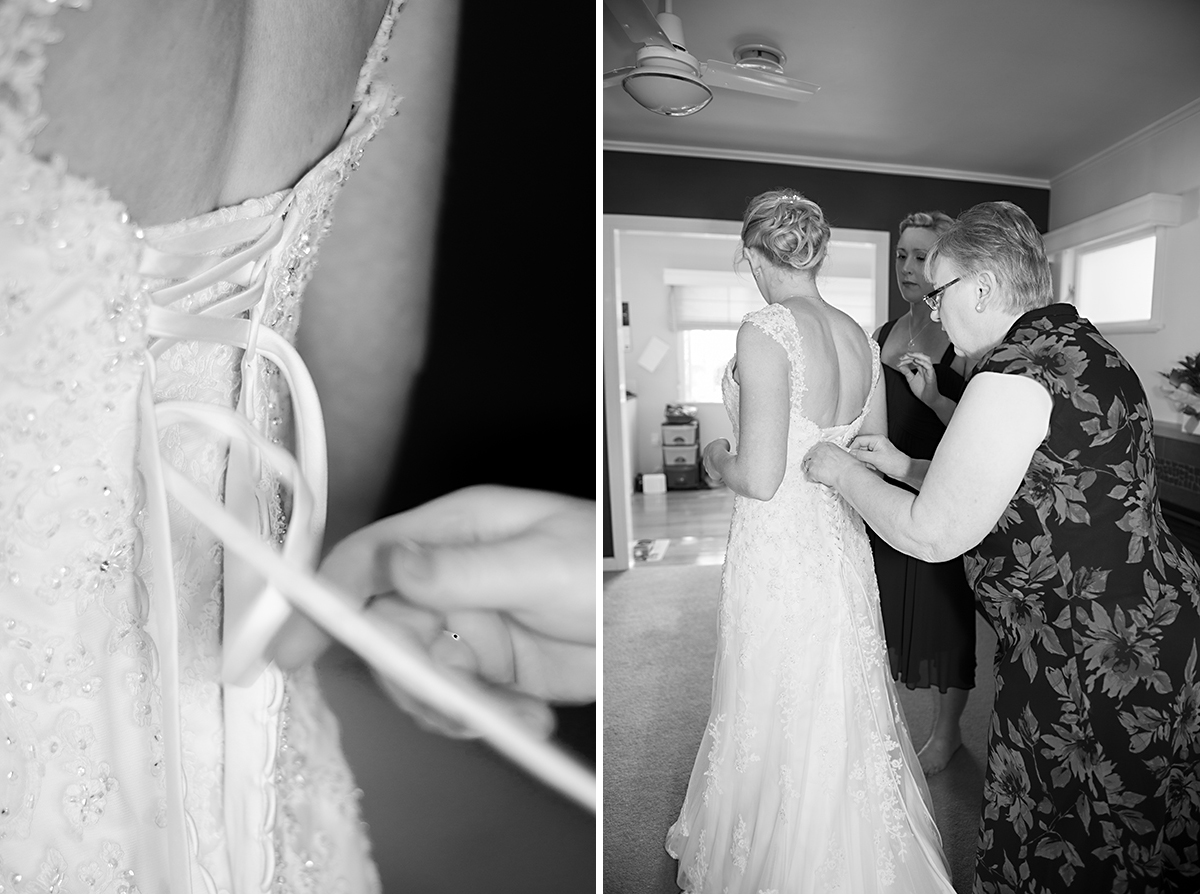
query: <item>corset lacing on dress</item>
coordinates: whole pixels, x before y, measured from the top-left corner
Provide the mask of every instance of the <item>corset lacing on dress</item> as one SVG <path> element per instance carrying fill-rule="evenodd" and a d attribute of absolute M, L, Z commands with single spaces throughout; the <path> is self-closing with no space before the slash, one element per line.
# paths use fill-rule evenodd
<path fill-rule="evenodd" d="M 266 508 L 251 497 L 260 494 L 264 459 L 288 486 L 291 496 L 291 515 L 282 544 L 283 557 L 311 570 L 318 556 L 325 522 L 327 469 L 324 428 L 316 389 L 297 350 L 275 331 L 261 323 L 270 270 L 279 268 L 271 260 L 271 252 L 290 241 L 283 238 L 289 202 L 285 201 L 269 216 L 229 222 L 146 246 L 139 271 L 149 277 L 183 281 L 152 291 L 147 323 L 151 356 L 157 359 L 176 340 L 215 342 L 242 349 L 240 394 L 234 409 L 190 401 L 163 401 L 154 410 L 159 429 L 186 421 L 210 426 L 231 439 L 224 505 L 249 528 L 268 535 Z M 258 601 L 258 611 L 268 613 L 258 624 L 241 625 L 250 593 L 240 586 L 247 577 L 235 557 L 225 557 L 225 677 L 245 683 L 263 666 L 246 657 L 247 651 L 260 651 L 266 642 L 244 643 L 239 637 L 270 626 L 270 614 L 280 621 L 287 608 L 281 597 Z M 282 374 L 291 397 L 295 426 L 295 459 L 269 435 L 270 420 L 260 416 L 259 390 L 264 380 L 264 363 L 270 361 Z M 170 303 L 222 281 L 242 289 L 193 313 L 171 310 Z M 154 364 L 147 366 L 152 394 Z M 221 253 L 249 241 L 226 258 Z"/>
<path fill-rule="evenodd" d="M 152 292 L 147 321 L 151 357 L 159 357 L 172 342 L 181 340 L 215 342 L 242 348 L 240 393 L 234 409 L 194 401 L 162 401 L 143 414 L 159 430 L 185 421 L 212 427 L 230 439 L 224 510 L 195 490 L 183 474 L 155 457 L 145 457 L 149 491 L 158 490 L 149 479 L 159 478 L 163 488 L 225 542 L 223 675 L 229 687 L 226 723 L 241 727 L 230 714 L 243 698 L 251 715 L 274 717 L 282 686 L 276 669 L 261 657 L 270 639 L 290 609 L 279 591 L 264 583 L 264 574 L 289 578 L 288 595 L 378 668 L 425 699 L 449 708 L 511 757 L 586 806 L 594 805 L 594 778 L 560 751 L 532 738 L 490 704 L 441 677 L 423 656 L 408 654 L 354 613 L 348 599 L 324 587 L 311 575 L 320 547 L 326 508 L 326 463 L 324 429 L 316 390 L 295 347 L 262 322 L 263 296 L 271 293 L 270 271 L 283 268 L 271 258 L 278 246 L 287 245 L 287 200 L 272 213 L 260 218 L 232 221 L 147 245 L 139 269 L 145 276 L 172 281 Z M 293 410 L 296 452 L 295 459 L 269 433 L 271 420 L 258 415 L 265 362 L 282 373 Z M 271 533 L 264 461 L 288 487 L 292 507 L 279 555 L 263 550 Z M 241 288 L 193 313 L 175 311 L 166 306 L 220 281 Z M 169 563 L 156 563 L 154 592 L 164 611 L 174 602 Z M 147 531 L 153 556 L 170 546 L 169 530 Z M 243 796 L 228 785 L 238 758 L 226 754 L 226 803 L 235 804 Z M 158 431 L 146 430 L 144 444 L 159 444 Z M 260 744 L 269 751 L 274 743 L 269 735 Z M 146 368 L 153 386 L 154 364 Z M 247 781 L 256 778 L 247 766 Z"/>
<path fill-rule="evenodd" d="M 296 349 L 262 320 L 274 270 L 285 269 L 276 256 L 287 246 L 289 197 L 267 215 L 232 220 L 146 242 L 138 270 L 150 282 L 168 283 L 152 290 L 146 320 L 149 357 L 142 397 L 141 463 L 149 507 L 144 535 L 153 561 L 152 598 L 161 617 L 174 617 L 177 603 L 166 499 L 168 494 L 194 513 L 197 501 L 209 500 L 160 453 L 160 432 L 174 425 L 188 423 L 209 427 L 229 441 L 224 510 L 243 527 L 243 537 L 272 540 L 272 481 L 281 479 L 290 494 L 291 511 L 281 547 L 282 559 L 311 573 L 318 557 L 325 520 L 327 470 L 324 429 L 316 389 Z M 276 872 L 273 790 L 284 689 L 283 673 L 264 659 L 266 645 L 289 611 L 286 599 L 228 547 L 224 553 L 222 675 L 226 681 L 223 703 L 226 728 L 239 747 L 226 749 L 224 772 L 225 811 L 228 828 L 249 833 L 229 840 L 231 868 L 240 890 L 267 890 Z M 242 349 L 239 393 L 232 408 L 197 400 L 153 400 L 157 362 L 170 346 L 180 341 L 215 343 Z M 293 409 L 296 457 L 269 434 L 272 420 L 263 412 L 268 361 L 283 376 Z M 167 624 L 158 648 L 165 693 L 174 693 L 180 672 L 178 628 Z M 172 309 L 171 305 L 223 282 L 232 291 L 192 313 Z M 182 747 L 177 710 L 164 711 L 164 745 L 170 755 Z M 172 816 L 184 816 L 183 778 L 168 773 L 167 796 Z M 170 829 L 171 852 L 191 852 L 187 827 Z"/>

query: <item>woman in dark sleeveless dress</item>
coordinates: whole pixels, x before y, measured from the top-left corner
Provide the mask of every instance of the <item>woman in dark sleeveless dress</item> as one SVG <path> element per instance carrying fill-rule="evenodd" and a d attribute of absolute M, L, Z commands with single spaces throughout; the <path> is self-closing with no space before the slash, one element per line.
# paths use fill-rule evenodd
<path fill-rule="evenodd" d="M 959 557 L 943 563 L 927 563 L 898 552 L 868 529 L 875 559 L 888 652 L 894 678 L 912 688 L 936 688 L 934 721 L 929 737 L 917 756 L 926 775 L 941 771 L 961 743 L 960 719 L 975 679 L 975 628 L 973 600 Z M 934 321 L 921 297 L 932 288 L 923 273 L 925 254 L 937 236 L 953 223 L 947 215 L 937 211 L 912 213 L 901 222 L 895 258 L 897 281 L 910 310 L 879 329 L 875 336 L 880 345 L 887 396 L 889 438 L 902 450 L 912 457 L 931 458 L 964 387 L 965 358 L 956 356 L 942 327 Z"/>

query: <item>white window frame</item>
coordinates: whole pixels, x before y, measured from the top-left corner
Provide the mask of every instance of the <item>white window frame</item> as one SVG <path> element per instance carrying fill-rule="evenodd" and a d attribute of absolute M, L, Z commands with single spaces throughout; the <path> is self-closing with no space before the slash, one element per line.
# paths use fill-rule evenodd
<path fill-rule="evenodd" d="M 1106 333 L 1154 332 L 1162 329 L 1159 270 L 1162 262 L 1162 236 L 1165 228 L 1180 225 L 1183 215 L 1183 199 L 1177 195 L 1151 193 L 1045 234 L 1043 242 L 1053 269 L 1057 300 L 1075 305 L 1075 290 L 1078 276 L 1079 258 L 1082 253 L 1115 246 L 1153 235 L 1156 239 L 1150 315 L 1146 319 L 1103 322 L 1095 321 L 1097 328 Z"/>

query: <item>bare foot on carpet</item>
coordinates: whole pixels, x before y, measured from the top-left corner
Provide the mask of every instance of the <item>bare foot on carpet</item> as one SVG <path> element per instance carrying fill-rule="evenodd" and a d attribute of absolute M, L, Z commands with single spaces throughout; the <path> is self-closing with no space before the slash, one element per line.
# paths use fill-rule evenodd
<path fill-rule="evenodd" d="M 925 775 L 931 776 L 943 770 L 947 765 L 954 754 L 962 745 L 961 731 L 956 727 L 952 735 L 944 738 L 930 738 L 918 753 L 918 761 Z"/>

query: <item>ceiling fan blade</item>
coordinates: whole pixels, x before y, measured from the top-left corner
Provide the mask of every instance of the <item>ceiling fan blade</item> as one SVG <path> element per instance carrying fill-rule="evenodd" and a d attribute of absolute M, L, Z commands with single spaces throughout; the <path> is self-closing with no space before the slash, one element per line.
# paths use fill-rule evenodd
<path fill-rule="evenodd" d="M 702 67 L 702 80 L 709 85 L 758 94 L 791 101 L 805 101 L 819 90 L 820 86 L 757 69 L 746 68 L 715 60 L 708 60 Z"/>
<path fill-rule="evenodd" d="M 615 69 L 605 72 L 602 76 L 604 88 L 615 86 L 621 83 L 628 74 L 635 70 L 636 66 L 627 66 Z"/>
<path fill-rule="evenodd" d="M 632 43 L 672 48 L 672 43 L 663 31 L 653 13 L 642 0 L 604 0 L 605 5 L 621 26 Z"/>

